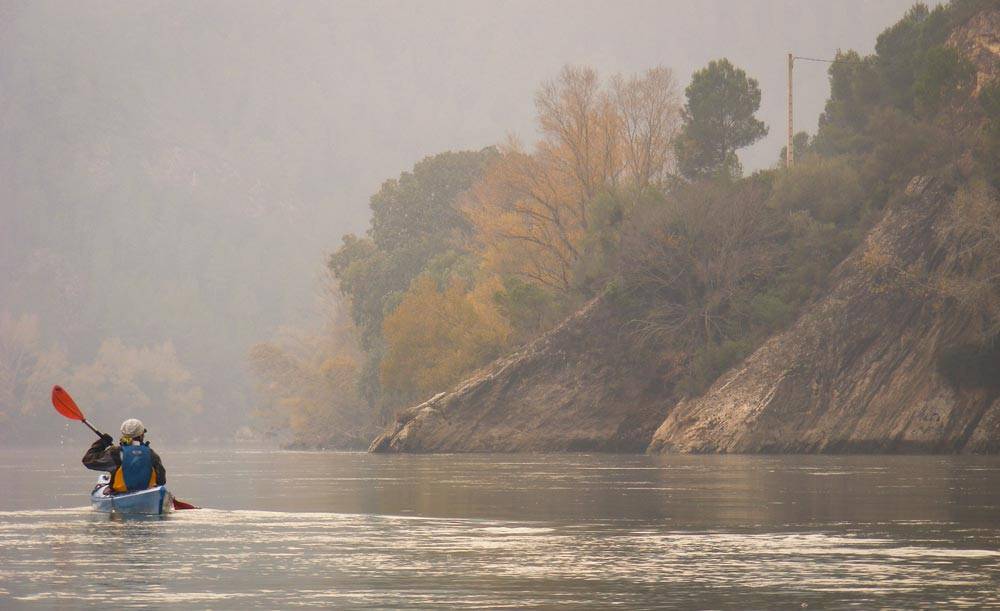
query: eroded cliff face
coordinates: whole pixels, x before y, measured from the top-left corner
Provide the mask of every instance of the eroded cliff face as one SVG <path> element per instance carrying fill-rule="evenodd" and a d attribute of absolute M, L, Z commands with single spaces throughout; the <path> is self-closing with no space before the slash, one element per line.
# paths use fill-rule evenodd
<path fill-rule="evenodd" d="M 910 181 L 905 198 L 889 209 L 861 246 L 835 270 L 831 292 L 806 310 L 792 327 L 768 340 L 741 364 L 724 375 L 702 397 L 677 403 L 655 434 L 649 452 L 995 452 L 1000 448 L 1000 388 L 959 389 L 944 379 L 935 364 L 942 348 L 970 339 L 975 332 L 971 321 L 947 304 L 921 298 L 911 290 L 879 282 L 872 253 L 913 266 L 909 270 L 931 273 L 955 266 L 956 250 L 936 240 L 935 224 L 943 221 L 948 196 L 933 179 L 918 177 Z"/>
<path fill-rule="evenodd" d="M 1000 64 L 997 60 L 1000 55 L 1000 6 L 988 10 L 984 10 L 973 16 L 962 27 L 958 28 L 949 36 L 947 44 L 957 50 L 975 66 L 977 74 L 977 79 L 974 95 L 977 95 L 984 85 L 993 81 L 997 78 L 1000 71 Z"/>
<path fill-rule="evenodd" d="M 665 413 L 664 395 L 669 395 L 650 363 L 634 355 L 631 344 L 623 337 L 611 306 L 600 296 L 564 322 L 519 351 L 491 364 L 455 389 L 400 413 L 394 423 L 370 445 L 373 452 L 525 452 L 596 451 L 643 452 Z"/>
<path fill-rule="evenodd" d="M 407 410 L 370 446 L 374 452 L 531 452 L 586 451 L 719 453 L 816 452 L 1000 452 L 1000 384 L 985 388 L 956 388 L 938 372 L 937 360 L 943 348 L 974 339 L 976 325 L 950 305 L 880 279 L 875 256 L 894 260 L 928 274 L 957 266 L 955 248 L 938 238 L 937 224 L 944 222 L 949 194 L 933 179 L 917 176 L 857 250 L 834 271 L 830 293 L 807 308 L 793 326 L 771 338 L 739 365 L 725 374 L 702 397 L 679 401 L 653 365 L 636 356 L 610 303 L 600 296 L 559 326 L 521 350 L 490 365 L 457 388 Z"/>

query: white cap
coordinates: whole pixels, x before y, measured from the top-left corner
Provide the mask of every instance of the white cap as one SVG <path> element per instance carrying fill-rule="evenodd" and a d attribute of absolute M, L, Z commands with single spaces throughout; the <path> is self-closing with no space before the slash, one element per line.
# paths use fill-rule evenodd
<path fill-rule="evenodd" d="M 131 418 L 124 421 L 121 426 L 121 435 L 129 437 L 136 438 L 144 434 L 146 430 L 143 424 L 139 419 Z"/>

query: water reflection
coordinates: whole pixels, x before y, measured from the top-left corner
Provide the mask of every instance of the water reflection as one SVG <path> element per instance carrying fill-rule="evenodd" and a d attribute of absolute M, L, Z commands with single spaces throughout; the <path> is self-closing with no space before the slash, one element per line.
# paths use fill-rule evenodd
<path fill-rule="evenodd" d="M 170 455 L 171 484 L 179 495 L 214 509 L 180 512 L 159 520 L 119 520 L 84 509 L 39 509 L 86 502 L 90 476 L 52 480 L 44 494 L 14 480 L 1 482 L 11 492 L 0 515 L 0 607 L 36 602 L 59 608 L 91 606 L 114 599 L 116 606 L 171 605 L 194 608 L 321 606 L 384 607 L 415 606 L 473 607 L 570 605 L 648 607 L 673 606 L 763 608 L 814 606 L 907 607 L 1000 605 L 999 460 L 979 457 L 839 457 L 451 456 L 394 457 L 312 453 L 174 453 Z"/>

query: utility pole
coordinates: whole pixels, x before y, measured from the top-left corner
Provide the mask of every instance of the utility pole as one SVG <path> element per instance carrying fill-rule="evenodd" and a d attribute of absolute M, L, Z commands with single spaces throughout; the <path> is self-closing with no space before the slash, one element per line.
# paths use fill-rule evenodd
<path fill-rule="evenodd" d="M 859 64 L 861 61 L 841 59 L 836 57 L 833 59 L 821 59 L 809 57 L 795 56 L 790 52 L 787 54 L 788 70 L 788 91 L 787 140 L 785 161 L 787 168 L 792 166 L 794 162 L 794 154 L 793 143 L 794 139 L 793 118 L 793 75 L 794 59 L 812 62 L 818 62 L 830 64 L 845 63 Z"/>
<path fill-rule="evenodd" d="M 788 63 L 788 102 L 787 111 L 788 111 L 787 124 L 786 168 L 790 168 L 793 164 L 794 160 L 793 141 L 793 75 L 794 57 L 792 53 L 788 53 L 787 59 Z"/>

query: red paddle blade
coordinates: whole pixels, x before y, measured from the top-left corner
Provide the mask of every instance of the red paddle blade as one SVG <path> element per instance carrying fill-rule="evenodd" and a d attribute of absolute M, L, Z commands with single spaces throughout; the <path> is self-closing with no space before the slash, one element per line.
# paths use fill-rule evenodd
<path fill-rule="evenodd" d="M 53 405 L 58 412 L 65 417 L 71 419 L 81 421 L 86 420 L 81 411 L 72 398 L 64 389 L 57 385 L 52 389 L 52 399 Z"/>
<path fill-rule="evenodd" d="M 174 498 L 173 501 L 173 509 L 177 510 L 198 509 L 199 508 L 189 503 L 184 502 Z"/>

